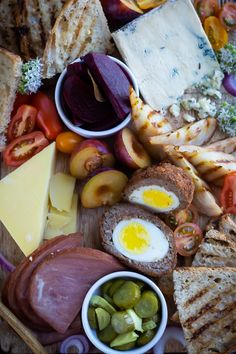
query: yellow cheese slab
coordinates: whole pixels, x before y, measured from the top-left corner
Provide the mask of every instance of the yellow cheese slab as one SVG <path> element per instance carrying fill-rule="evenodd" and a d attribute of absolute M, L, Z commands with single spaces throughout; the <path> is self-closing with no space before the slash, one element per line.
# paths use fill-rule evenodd
<path fill-rule="evenodd" d="M 69 212 L 71 208 L 72 203 L 72 199 L 75 186 L 76 179 L 73 177 L 67 174 L 60 172 L 52 176 L 50 183 L 50 199 L 52 206 L 60 211 L 65 211 Z"/>
<path fill-rule="evenodd" d="M 76 232 L 77 230 L 77 215 L 78 195 L 74 193 L 72 200 L 72 206 L 70 211 L 68 212 L 57 212 L 61 214 L 64 221 L 65 215 L 67 215 L 69 219 L 69 222 L 65 225 L 61 227 L 53 227 L 52 223 L 48 222 L 46 228 L 44 235 L 45 240 L 46 239 L 50 239 L 57 236 L 64 234 L 65 235 Z M 53 219 L 54 225 L 58 222 L 58 217 L 57 220 L 55 218 Z"/>
<path fill-rule="evenodd" d="M 48 205 L 49 183 L 54 170 L 55 160 L 55 142 L 47 147 L 8 175 L 0 181 L 0 218 L 10 234 L 26 256 L 35 250 L 39 245 L 42 239 L 48 211 Z"/>

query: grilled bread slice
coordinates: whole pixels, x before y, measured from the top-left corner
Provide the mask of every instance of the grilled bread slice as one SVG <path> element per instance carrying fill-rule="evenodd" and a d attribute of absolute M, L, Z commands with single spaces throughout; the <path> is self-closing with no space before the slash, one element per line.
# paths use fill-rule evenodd
<path fill-rule="evenodd" d="M 44 69 L 44 78 L 51 78 L 57 73 L 62 72 L 66 65 L 70 63 L 77 58 L 91 51 L 106 53 L 112 51 L 111 40 L 111 36 L 103 10 L 99 0 L 69 0 L 63 8 L 54 25 L 47 42 L 43 57 Z"/>
<path fill-rule="evenodd" d="M 20 44 L 21 52 L 25 59 L 28 60 L 31 58 L 42 57 L 45 46 L 51 30 L 60 12 L 66 1 L 67 0 L 18 0 L 17 12 L 16 19 L 18 30 L 20 38 Z"/>
<path fill-rule="evenodd" d="M 167 274 L 173 270 L 176 264 L 176 249 L 172 230 L 166 225 L 155 215 L 146 211 L 141 208 L 126 204 L 121 203 L 109 208 L 103 215 L 100 225 L 101 242 L 104 249 L 109 253 L 116 257 L 126 265 L 150 276 L 156 277 Z M 153 253 L 152 249 L 153 245 L 152 240 L 154 240 L 154 244 L 158 245 L 159 240 L 159 249 L 161 249 L 161 242 L 167 243 L 167 248 L 158 255 L 155 250 L 155 260 L 153 260 Z M 139 228 L 136 223 L 140 221 L 146 222 L 144 230 Z M 126 237 L 122 243 L 122 229 L 129 239 L 128 241 Z M 146 233 L 149 240 L 145 246 L 146 240 L 141 236 Z M 150 261 L 144 261 L 142 260 L 144 253 Z M 124 230 L 123 227 L 135 225 L 128 230 Z M 157 227 L 163 234 L 163 239 L 156 229 Z M 156 227 L 153 231 L 153 226 Z M 140 253 L 140 247 L 142 250 Z"/>
<path fill-rule="evenodd" d="M 191 203 L 193 198 L 194 188 L 192 179 L 180 168 L 168 163 L 163 163 L 159 165 L 153 165 L 145 169 L 137 170 L 129 181 L 124 190 L 123 196 L 124 200 L 131 203 L 138 204 L 157 213 L 175 211 L 187 208 Z"/>
<path fill-rule="evenodd" d="M 236 267 L 236 241 L 232 240 L 231 237 L 216 230 L 209 230 L 206 234 L 194 258 L 192 265 L 195 266 L 221 266 Z"/>
<path fill-rule="evenodd" d="M 17 41 L 16 22 L 15 20 L 16 16 L 16 6 L 17 0 L 1 0 L 0 3 L 0 47 L 2 47 L 16 54 L 20 53 L 19 52 L 18 39 Z"/>
<path fill-rule="evenodd" d="M 192 267 L 190 268 L 178 268 L 173 273 L 175 293 L 174 294 L 179 314 L 180 321 L 183 329 L 189 354 L 202 354 L 223 353 L 234 345 L 236 340 L 236 269 L 228 267 L 223 268 L 221 267 L 210 268 L 204 267 Z"/>
<path fill-rule="evenodd" d="M 22 60 L 19 56 L 12 53 L 0 47 L 0 109 L 0 146 L 4 146 L 4 132 L 10 120 L 10 117 L 14 102 L 19 80 L 21 75 Z"/>

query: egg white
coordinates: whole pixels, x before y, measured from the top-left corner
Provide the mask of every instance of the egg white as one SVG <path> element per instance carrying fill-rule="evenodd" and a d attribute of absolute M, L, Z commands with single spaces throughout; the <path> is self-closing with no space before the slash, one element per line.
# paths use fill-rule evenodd
<path fill-rule="evenodd" d="M 180 202 L 179 201 L 178 197 L 172 192 L 167 190 L 163 187 L 155 185 L 149 185 L 147 186 L 143 186 L 136 189 L 130 194 L 129 198 L 130 202 L 136 203 L 137 204 L 144 205 L 150 209 L 150 210 L 154 210 L 158 212 L 168 212 L 174 210 L 179 207 Z M 169 196 L 173 199 L 173 204 L 166 208 L 160 208 L 148 205 L 148 204 L 144 202 L 143 198 L 143 194 L 146 190 L 150 190 L 148 189 L 154 189 L 158 191 L 166 193 Z"/>
<path fill-rule="evenodd" d="M 123 255 L 133 260 L 144 262 L 154 262 L 164 258 L 167 253 L 169 249 L 169 243 L 165 235 L 160 229 L 150 222 L 145 220 L 136 218 L 132 218 L 132 219 L 120 221 L 114 228 L 112 237 L 115 248 Z M 120 237 L 124 228 L 131 223 L 139 223 L 145 228 L 149 235 L 150 239 L 150 243 L 145 251 L 141 254 L 134 254 L 130 252 L 125 248 L 123 246 L 120 242 Z"/>

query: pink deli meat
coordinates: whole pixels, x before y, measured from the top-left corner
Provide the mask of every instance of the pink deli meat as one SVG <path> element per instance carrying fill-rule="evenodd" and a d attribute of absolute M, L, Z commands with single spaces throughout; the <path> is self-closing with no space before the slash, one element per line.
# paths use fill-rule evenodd
<path fill-rule="evenodd" d="M 31 276 L 29 287 L 30 294 L 29 299 L 31 306 L 36 314 L 43 319 L 54 329 L 60 333 L 65 333 L 68 328 L 81 309 L 82 303 L 85 296 L 90 287 L 100 278 L 105 275 L 112 272 L 124 270 L 124 266 L 112 256 L 98 250 L 87 248 L 74 248 L 76 249 L 64 251 L 54 257 L 49 258 L 39 265 Z"/>

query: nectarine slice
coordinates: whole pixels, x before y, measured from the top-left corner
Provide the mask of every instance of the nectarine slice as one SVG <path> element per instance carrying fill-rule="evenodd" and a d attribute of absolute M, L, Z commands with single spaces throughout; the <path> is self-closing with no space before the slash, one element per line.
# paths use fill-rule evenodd
<path fill-rule="evenodd" d="M 102 171 L 98 173 L 94 176 L 89 179 L 89 180 L 84 186 L 81 193 L 81 203 L 84 208 L 95 208 L 100 206 L 111 205 L 115 204 L 117 202 L 121 200 L 122 192 L 128 180 L 127 176 L 123 173 L 117 170 L 109 169 L 111 170 Z"/>

